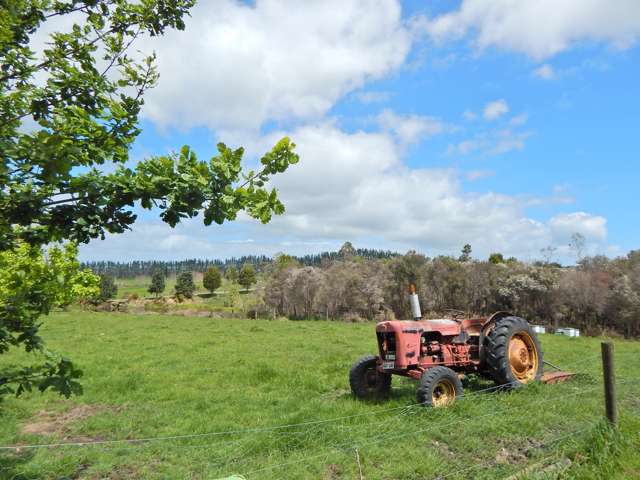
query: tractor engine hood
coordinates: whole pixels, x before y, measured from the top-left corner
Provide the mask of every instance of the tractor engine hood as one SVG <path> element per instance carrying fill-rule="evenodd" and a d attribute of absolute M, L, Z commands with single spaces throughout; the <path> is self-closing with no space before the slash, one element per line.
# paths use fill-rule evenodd
<path fill-rule="evenodd" d="M 397 334 L 420 334 L 427 332 L 435 331 L 444 336 L 455 336 L 460 334 L 462 325 L 458 322 L 450 319 L 433 319 L 431 320 L 409 321 L 398 320 L 379 322 L 376 327 L 376 331 L 382 333 L 389 333 L 393 332 Z"/>

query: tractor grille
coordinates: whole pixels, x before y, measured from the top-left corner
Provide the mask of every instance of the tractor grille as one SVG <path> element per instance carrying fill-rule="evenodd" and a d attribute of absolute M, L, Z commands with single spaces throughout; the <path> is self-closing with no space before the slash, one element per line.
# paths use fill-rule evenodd
<path fill-rule="evenodd" d="M 381 357 L 385 360 L 396 360 L 396 339 L 394 333 L 387 333 L 377 332 L 380 353 Z"/>

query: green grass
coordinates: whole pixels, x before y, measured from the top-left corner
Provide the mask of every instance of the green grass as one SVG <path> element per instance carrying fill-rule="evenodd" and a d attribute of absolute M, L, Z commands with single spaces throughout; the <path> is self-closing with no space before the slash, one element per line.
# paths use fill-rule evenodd
<path fill-rule="evenodd" d="M 528 478 L 558 478 L 626 479 L 640 476 L 639 404 L 640 384 L 621 383 L 640 378 L 640 343 L 616 341 L 616 354 L 621 410 L 620 432 L 613 432 L 602 423 L 603 407 L 598 339 L 541 336 L 547 360 L 589 374 L 563 385 L 538 385 L 512 393 L 472 394 L 489 384 L 472 378 L 465 398 L 449 409 L 402 408 L 415 403 L 415 383 L 396 377 L 390 400 L 380 403 L 357 401 L 349 393 L 347 374 L 354 359 L 375 350 L 374 324 L 243 320 L 72 312 L 54 314 L 45 321 L 44 334 L 50 348 L 68 354 L 84 369 L 84 395 L 66 401 L 52 394 L 32 393 L 0 404 L 0 441 L 1 445 L 34 444 L 92 439 L 111 440 L 246 430 L 240 433 L 133 444 L 116 444 L 0 452 L 0 479 L 99 478 L 213 479 L 242 473 L 248 479 L 319 478 L 358 479 L 357 447 L 365 479 L 490 479 L 507 477 L 535 464 Z M 95 415 L 66 423 L 57 433 L 46 435 L 23 434 L 22 427 L 37 420 L 40 411 L 63 413 L 85 404 L 99 407 Z M 337 421 L 271 430 L 261 429 L 305 422 L 318 422 L 348 416 Z M 0 364 L 25 357 L 3 355 Z M 557 462 L 570 458 L 570 465 Z"/>
<path fill-rule="evenodd" d="M 117 298 L 127 298 L 132 295 L 137 295 L 141 298 L 153 296 L 147 292 L 151 282 L 151 278 L 148 276 L 139 276 L 131 278 L 120 278 L 116 279 L 116 284 L 118 288 Z M 165 278 L 165 288 L 164 295 L 169 295 L 173 294 L 177 276 L 173 275 Z M 198 290 L 204 292 L 201 283 L 201 277 L 197 278 L 194 277 L 194 281 Z"/>
<path fill-rule="evenodd" d="M 227 307 L 224 305 L 228 302 L 227 295 L 227 290 L 229 287 L 229 282 L 223 278 L 221 287 L 212 296 L 202 285 L 202 274 L 197 271 L 194 275 L 194 282 L 196 286 L 195 295 L 204 299 L 206 304 L 195 305 L 190 302 L 175 308 L 189 309 L 193 308 L 203 310 L 215 310 L 226 311 Z M 139 276 L 132 278 L 122 278 L 116 279 L 116 284 L 118 288 L 116 298 L 121 299 L 125 299 L 136 294 L 139 298 L 151 298 L 154 296 L 147 291 L 152 279 L 148 276 Z M 175 294 L 176 275 L 165 277 L 165 290 L 162 295 L 165 296 L 171 296 Z M 241 295 L 253 295 L 253 293 L 240 290 Z"/>

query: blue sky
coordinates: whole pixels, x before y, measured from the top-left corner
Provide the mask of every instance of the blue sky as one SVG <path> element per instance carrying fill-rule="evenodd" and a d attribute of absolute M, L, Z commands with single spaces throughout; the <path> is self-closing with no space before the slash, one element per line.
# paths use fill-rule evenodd
<path fill-rule="evenodd" d="M 541 258 L 540 249 L 552 245 L 557 260 L 571 261 L 568 241 L 575 231 L 586 237 L 588 253 L 618 255 L 638 247 L 639 227 L 632 209 L 639 170 L 640 54 L 635 42 L 640 34 L 640 4 L 634 1 L 592 2 L 565 0 L 562 8 L 549 1 L 472 0 L 431 2 L 382 0 L 355 2 L 311 2 L 257 1 L 251 5 L 225 0 L 200 3 L 184 33 L 175 33 L 160 41 L 147 39 L 140 48 L 157 51 L 161 80 L 144 108 L 143 131 L 132 150 L 132 161 L 191 145 L 204 159 L 212 155 L 217 141 L 246 146 L 248 165 L 285 133 L 298 143 L 301 163 L 273 181 L 287 207 L 287 214 L 266 226 L 245 219 L 220 227 L 205 228 L 198 219 L 172 229 L 158 221 L 156 212 L 142 212 L 132 232 L 93 242 L 81 250 L 82 259 L 106 259 L 214 257 L 283 251 L 296 254 L 333 249 L 348 239 L 357 246 L 422 251 L 428 254 L 457 253 L 465 242 L 471 243 L 478 258 L 496 250 L 530 260 Z"/>

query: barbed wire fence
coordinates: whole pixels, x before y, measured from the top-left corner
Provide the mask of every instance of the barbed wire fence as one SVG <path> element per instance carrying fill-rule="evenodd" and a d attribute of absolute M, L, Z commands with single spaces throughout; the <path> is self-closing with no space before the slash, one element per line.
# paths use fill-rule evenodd
<path fill-rule="evenodd" d="M 428 433 L 440 430 L 444 428 L 451 428 L 463 423 L 468 427 L 470 422 L 485 421 L 491 418 L 520 411 L 522 406 L 518 405 L 507 409 L 489 413 L 482 416 L 466 417 L 450 422 L 433 424 L 426 428 L 416 430 L 385 435 L 375 435 L 375 439 L 370 438 L 360 442 L 339 444 L 331 445 L 327 450 L 318 454 L 306 455 L 297 460 L 277 464 L 254 470 L 243 472 L 242 476 L 248 478 L 270 470 L 280 469 L 302 463 L 329 457 L 333 453 L 345 453 L 354 451 L 358 448 L 362 453 L 368 447 L 395 440 L 411 439 L 415 435 Z M 555 396 L 527 403 L 527 407 L 536 406 L 558 400 L 565 400 L 596 391 L 601 386 L 594 386 L 576 393 Z M 462 473 L 468 470 L 492 463 L 493 459 L 486 462 L 475 463 L 471 466 L 442 475 L 438 475 L 434 478 L 448 478 L 455 474 Z M 555 441 L 584 432 L 585 428 L 563 434 Z M 621 383 L 638 384 L 638 381 L 619 382 Z M 447 463 L 442 469 L 450 469 L 451 464 Z M 545 441 L 544 446 L 555 442 Z M 590 425 L 596 425 L 596 422 L 586 422 Z M 244 460 L 243 465 L 251 460 Z M 241 464 L 235 464 L 236 468 Z"/>
<path fill-rule="evenodd" d="M 496 390 L 505 390 L 505 386 L 499 387 L 493 386 L 473 391 L 458 400 L 458 404 L 476 407 L 469 415 L 462 416 L 454 409 L 438 411 L 438 421 L 433 421 L 432 415 L 427 415 L 429 426 L 422 428 L 413 428 L 416 424 L 407 422 L 407 418 L 415 417 L 420 421 L 423 413 L 435 411 L 421 408 L 421 404 L 414 404 L 331 418 L 280 425 L 165 436 L 41 444 L 0 446 L 0 451 L 15 450 L 94 447 L 99 448 L 133 449 L 159 445 L 179 449 L 211 449 L 219 453 L 231 451 L 233 456 L 219 455 L 218 460 L 204 465 L 205 473 L 215 475 L 208 478 L 221 478 L 235 474 L 241 474 L 241 478 L 261 478 L 261 474 L 303 463 L 308 465 L 323 464 L 336 456 L 358 453 L 358 469 L 364 468 L 366 477 L 366 463 L 360 464 L 361 455 L 365 456 L 370 449 L 396 441 L 413 439 L 418 435 L 429 433 L 441 437 L 446 430 L 453 430 L 462 423 L 466 429 L 479 423 L 484 424 L 498 417 L 504 418 L 523 409 L 579 398 L 583 395 L 594 394 L 602 390 L 602 382 L 598 379 L 601 364 L 593 361 L 601 355 L 598 354 L 563 365 L 564 368 L 590 366 L 591 370 L 580 370 L 576 372 L 583 377 L 577 391 L 559 393 L 548 387 L 540 390 L 544 397 L 504 407 L 493 394 Z M 326 444 L 321 450 L 302 455 L 294 460 L 276 463 L 252 470 L 249 464 L 257 461 L 252 455 L 252 442 L 260 441 L 261 436 L 286 438 L 294 436 L 322 438 L 327 429 L 338 430 L 342 438 L 352 432 L 353 438 L 347 441 Z M 527 454 L 541 450 L 589 431 L 601 424 L 592 417 L 602 417 L 602 411 L 593 411 L 585 408 L 584 415 L 571 421 L 582 420 L 580 428 L 557 432 L 549 429 L 554 435 L 524 450 Z M 448 473 L 435 475 L 434 479 L 454 478 L 482 467 L 496 467 L 495 456 L 484 460 L 476 460 L 470 465 L 454 470 L 450 461 L 437 468 Z M 616 385 L 633 387 L 639 383 L 637 379 L 621 378 Z M 629 398 L 638 399 L 637 391 L 627 391 L 619 398 L 622 405 Z M 478 415 L 476 411 L 484 409 L 489 401 L 497 404 L 494 411 Z M 193 445 L 181 443 L 204 438 L 213 439 L 211 443 Z M 359 420 L 384 415 L 384 420 L 368 422 Z M 597 405 L 602 406 L 600 395 L 591 395 Z M 545 460 L 555 458 L 553 453 L 538 461 L 543 464 Z M 518 388 L 514 395 L 508 394 L 506 398 L 518 398 Z M 360 429 L 366 430 L 363 437 L 358 437 Z M 517 415 L 512 415 L 516 419 L 523 419 Z M 265 464 L 272 458 L 266 457 Z M 526 469 L 519 465 L 520 470 Z"/>
<path fill-rule="evenodd" d="M 382 435 L 376 434 L 376 439 L 372 441 L 357 442 L 340 445 L 330 445 L 330 449 L 337 453 L 349 451 L 365 451 L 366 447 L 392 440 L 405 439 L 420 433 L 452 427 L 463 422 L 467 428 L 470 420 L 485 420 L 491 417 L 501 416 L 509 412 L 502 410 L 471 418 L 462 418 L 452 422 L 435 424 L 426 429 L 415 430 L 394 435 Z M 243 476 L 260 478 L 260 474 L 270 470 L 281 469 L 301 463 L 309 463 L 316 460 L 326 459 L 331 456 L 331 451 L 326 451 L 315 455 L 307 455 L 295 461 L 279 463 L 255 470 L 243 472 Z M 566 400 L 573 397 L 594 393 L 602 389 L 602 384 L 594 376 L 592 372 L 581 372 L 585 377 L 589 379 L 593 386 L 570 394 L 557 395 L 528 403 L 527 407 L 535 406 L 557 400 Z M 555 437 L 544 441 L 541 446 L 532 447 L 526 450 L 527 453 L 540 448 L 547 447 L 565 439 L 574 437 L 602 424 L 602 422 L 586 421 L 585 427 L 567 432 L 562 432 Z M 495 464 L 495 460 L 491 458 L 484 462 L 476 462 L 462 469 L 450 471 L 451 466 L 449 462 L 441 468 L 449 471 L 446 475 L 436 475 L 437 479 L 452 477 L 480 467 Z M 602 402 L 598 394 L 596 405 L 600 406 L 600 411 L 593 412 L 585 409 L 586 416 L 602 417 L 603 409 Z M 617 384 L 633 386 L 640 382 L 636 379 L 622 379 Z M 637 399 L 638 393 L 634 392 L 629 392 L 621 398 L 633 397 Z M 239 467 L 248 461 L 234 464 L 234 472 L 240 472 Z M 520 410 L 522 406 L 514 406 L 510 410 L 515 411 Z M 460 400 L 468 400 L 476 395 L 469 395 Z M 588 359 L 581 359 L 578 363 L 585 363 Z M 599 357 L 599 355 L 594 355 L 591 359 Z M 497 388 L 488 388 L 488 392 Z M 553 458 L 553 454 L 546 458 Z"/>
<path fill-rule="evenodd" d="M 209 437 L 229 436 L 241 434 L 249 434 L 293 429 L 303 427 L 309 427 L 334 423 L 359 418 L 375 416 L 397 411 L 401 415 L 413 410 L 422 409 L 422 403 L 414 403 L 412 404 L 349 415 L 303 422 L 271 426 L 198 433 L 163 436 L 113 439 L 109 440 L 98 440 L 62 442 L 42 444 L 0 446 L 0 451 L 18 449 L 22 450 L 64 447 L 76 447 L 105 446 L 123 444 L 141 444 L 153 442 L 190 439 Z M 493 386 L 473 391 L 458 399 L 458 402 L 464 402 L 494 391 L 507 390 L 516 381 L 498 386 Z M 578 361 L 566 364 L 566 367 L 578 366 L 599 357 L 599 354 Z M 577 375 L 593 376 L 591 372 L 576 372 Z M 296 434 L 288 431 L 284 434 Z"/>

